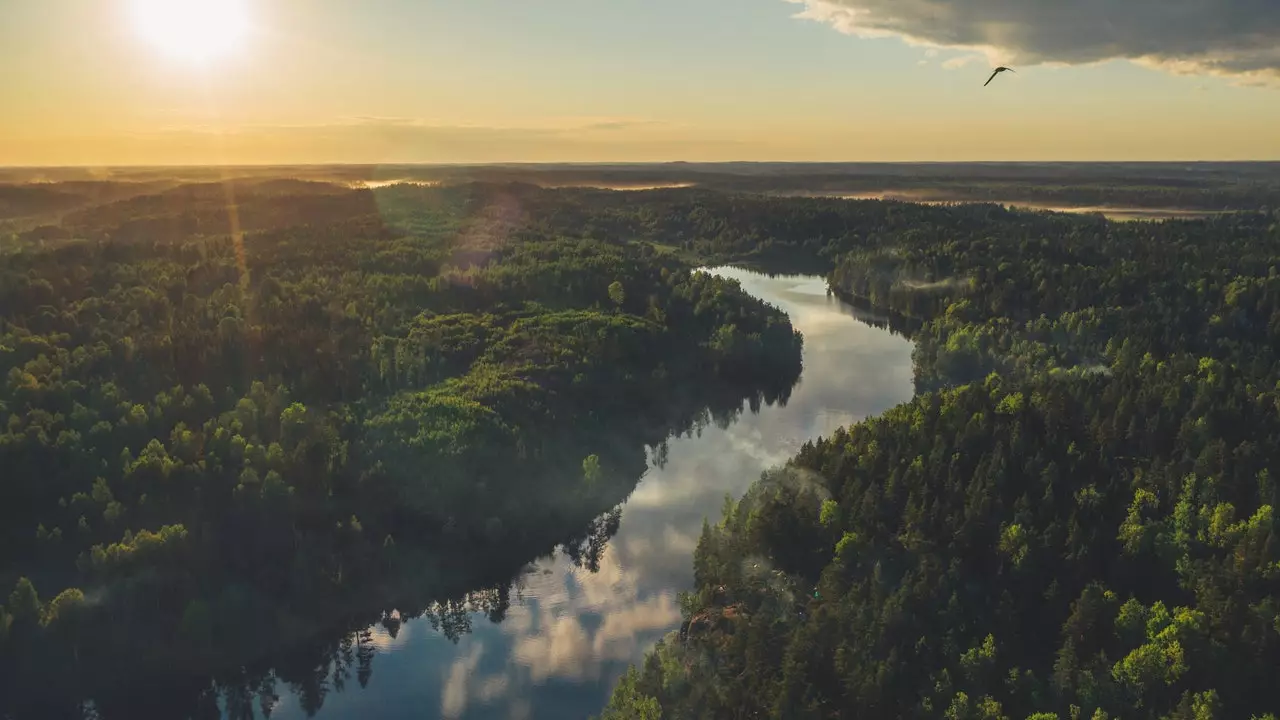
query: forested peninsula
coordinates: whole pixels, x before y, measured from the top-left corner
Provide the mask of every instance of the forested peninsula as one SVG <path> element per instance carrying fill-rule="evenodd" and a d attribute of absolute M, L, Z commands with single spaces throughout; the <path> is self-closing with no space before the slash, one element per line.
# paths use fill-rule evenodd
<path fill-rule="evenodd" d="M 89 698 L 101 716 L 126 716 L 142 702 L 152 716 L 218 715 L 212 696 L 181 681 L 246 667 L 268 650 L 308 643 L 314 634 L 353 633 L 395 607 L 397 622 L 465 593 L 492 586 L 492 614 L 501 617 L 511 579 L 524 564 L 560 545 L 588 564 L 607 538 L 609 522 L 592 522 L 625 499 L 645 469 L 646 449 L 752 403 L 784 399 L 800 372 L 800 338 L 783 314 L 668 252 L 602 234 L 563 235 L 530 221 L 517 189 L 477 186 L 438 190 L 406 186 L 375 193 L 318 183 L 266 181 L 191 185 L 92 203 L 8 238 L 0 262 L 0 418 L 0 585 L 0 716 L 77 716 Z M 306 690 L 314 665 L 302 660 L 297 677 L 278 667 L 275 676 Z M 265 679 L 236 680 L 255 692 Z"/>

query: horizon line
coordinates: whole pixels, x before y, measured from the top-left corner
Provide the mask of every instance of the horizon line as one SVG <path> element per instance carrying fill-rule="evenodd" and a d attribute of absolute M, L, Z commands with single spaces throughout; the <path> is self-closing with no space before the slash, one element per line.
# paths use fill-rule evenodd
<path fill-rule="evenodd" d="M 1137 165 L 1280 164 L 1280 158 L 1270 159 L 1182 159 L 1140 160 L 1118 159 L 1063 160 L 1057 159 L 1015 160 L 728 160 L 707 161 L 685 160 L 623 161 L 507 161 L 473 162 L 305 162 L 127 164 L 89 164 L 55 165 L 32 164 L 0 165 L 0 170 L 109 170 L 118 169 L 141 170 L 150 169 L 165 170 L 221 168 L 366 168 L 389 167 L 424 168 L 501 168 L 508 167 L 527 168 L 564 166 L 573 167 L 651 167 L 677 165 L 698 166 L 765 165 L 816 166 L 858 166 L 961 165 L 1093 165 L 1114 164 Z"/>

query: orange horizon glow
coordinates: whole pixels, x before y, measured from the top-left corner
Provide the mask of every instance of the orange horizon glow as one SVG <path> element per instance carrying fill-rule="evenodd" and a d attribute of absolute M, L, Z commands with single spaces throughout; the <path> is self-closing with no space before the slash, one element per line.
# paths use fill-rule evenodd
<path fill-rule="evenodd" d="M 1280 90 L 1221 77 L 1172 74 L 1120 60 L 1084 65 L 1019 67 L 1017 75 L 983 89 L 989 68 L 969 51 L 842 35 L 824 24 L 794 19 L 795 7 L 779 0 L 740 0 L 691 8 L 676 0 L 610 4 L 576 9 L 487 0 L 479 5 L 383 0 L 360 6 L 332 0 L 7 0 L 0 26 L 0 64 L 14 68 L 0 97 L 0 167 L 210 166 L 214 165 L 586 163 L 764 161 L 882 162 L 1039 161 L 1235 161 L 1280 158 Z M 490 10 L 501 7 L 511 19 L 495 25 Z"/>

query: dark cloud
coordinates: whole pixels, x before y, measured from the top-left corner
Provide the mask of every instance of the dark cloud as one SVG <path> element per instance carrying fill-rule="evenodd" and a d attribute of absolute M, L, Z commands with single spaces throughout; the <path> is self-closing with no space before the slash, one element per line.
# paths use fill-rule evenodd
<path fill-rule="evenodd" d="M 1176 72 L 1197 72 L 1237 76 L 1256 81 L 1280 81 L 1280 0 L 787 0 L 806 6 L 801 16 L 830 23 L 848 33 L 872 36 L 893 35 L 924 44 L 981 49 L 1000 61 L 1025 64 L 1052 62 L 1078 64 L 1122 58 L 1165 67 Z"/>

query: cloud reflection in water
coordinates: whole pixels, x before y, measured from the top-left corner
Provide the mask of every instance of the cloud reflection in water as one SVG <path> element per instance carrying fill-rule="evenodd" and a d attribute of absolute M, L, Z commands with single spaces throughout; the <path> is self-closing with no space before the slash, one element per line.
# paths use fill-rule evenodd
<path fill-rule="evenodd" d="M 770 277 L 735 269 L 715 271 L 740 280 L 747 291 L 782 308 L 805 335 L 804 374 L 785 407 L 763 407 L 758 414 L 745 413 L 726 430 L 711 425 L 692 437 L 672 438 L 664 467 L 651 466 L 624 508 L 619 532 L 607 545 L 595 574 L 576 566 L 565 557 L 544 558 L 533 565 L 502 624 L 496 626 L 476 616 L 474 632 L 453 645 L 421 620 L 406 623 L 395 640 L 377 634 L 380 652 L 367 690 L 330 695 L 321 717 L 375 716 L 389 718 L 579 718 L 598 712 L 617 678 L 681 620 L 676 594 L 693 586 L 692 556 L 704 518 L 717 519 L 726 493 L 738 497 L 768 468 L 786 461 L 803 443 L 908 400 L 912 395 L 911 345 L 905 339 L 854 320 L 854 310 L 828 295 L 822 278 Z M 296 700 L 287 697 L 273 718 L 299 718 Z"/>

